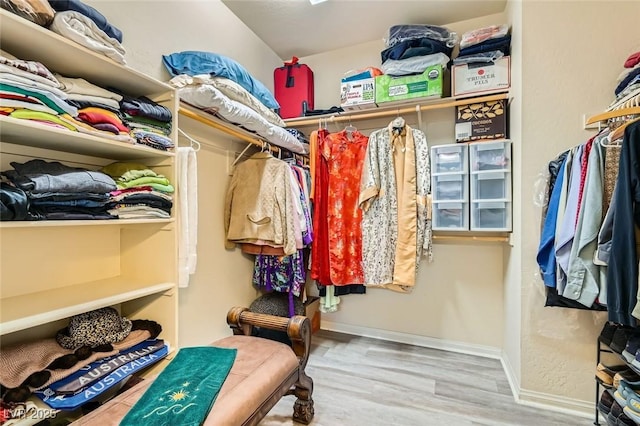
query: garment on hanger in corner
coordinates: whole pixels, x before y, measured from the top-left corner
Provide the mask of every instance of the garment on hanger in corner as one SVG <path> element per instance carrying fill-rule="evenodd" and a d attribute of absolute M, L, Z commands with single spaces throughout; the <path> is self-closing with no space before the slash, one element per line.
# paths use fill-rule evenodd
<path fill-rule="evenodd" d="M 425 134 L 402 123 L 402 127 L 395 127 L 393 121 L 388 127 L 374 132 L 370 135 L 361 181 L 359 202 L 363 212 L 362 230 L 363 234 L 363 263 L 366 286 L 381 287 L 400 292 L 409 292 L 413 288 L 421 257 L 424 252 L 431 261 L 432 254 L 429 152 Z"/>

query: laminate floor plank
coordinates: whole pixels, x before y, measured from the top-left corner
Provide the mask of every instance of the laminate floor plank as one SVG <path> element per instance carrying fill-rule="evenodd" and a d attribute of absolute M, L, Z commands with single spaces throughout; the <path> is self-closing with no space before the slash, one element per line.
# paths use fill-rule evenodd
<path fill-rule="evenodd" d="M 514 401 L 500 361 L 493 359 L 332 332 L 322 331 L 314 335 L 307 371 L 314 381 L 315 416 L 312 426 L 511 426 L 584 426 L 592 424 L 592 420 L 520 405 Z M 283 397 L 259 426 L 299 425 L 291 419 L 295 396 Z"/>

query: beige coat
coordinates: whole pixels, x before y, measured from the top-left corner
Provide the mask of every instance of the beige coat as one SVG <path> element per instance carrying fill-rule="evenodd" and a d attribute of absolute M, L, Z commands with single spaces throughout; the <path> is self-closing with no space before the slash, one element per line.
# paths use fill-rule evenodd
<path fill-rule="evenodd" d="M 243 243 L 262 244 L 283 248 L 286 255 L 296 253 L 294 196 L 290 182 L 291 171 L 286 163 L 273 157 L 270 153 L 259 152 L 244 162 L 237 165 L 228 187 L 225 205 L 225 231 L 227 248 L 233 248 L 235 243 Z"/>

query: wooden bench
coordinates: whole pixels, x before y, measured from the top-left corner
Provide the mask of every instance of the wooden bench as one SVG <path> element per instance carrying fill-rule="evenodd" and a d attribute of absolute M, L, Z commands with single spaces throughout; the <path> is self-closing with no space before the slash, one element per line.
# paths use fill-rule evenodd
<path fill-rule="evenodd" d="M 295 395 L 297 398 L 294 404 L 293 420 L 307 425 L 315 415 L 312 397 L 313 387 L 313 380 L 305 374 L 305 369 L 310 351 L 311 333 L 310 320 L 302 315 L 286 318 L 250 312 L 247 308 L 235 307 L 227 313 L 227 322 L 233 331 L 233 335 L 213 342 L 212 346 L 235 348 L 238 350 L 235 362 L 215 402 L 203 424 L 208 426 L 255 425 L 264 418 L 274 405 L 285 395 Z M 76 421 L 73 425 L 118 425 L 120 421 L 153 381 L 150 377 Z M 286 332 L 293 346 L 263 338 L 252 336 L 253 327 L 257 327 Z"/>

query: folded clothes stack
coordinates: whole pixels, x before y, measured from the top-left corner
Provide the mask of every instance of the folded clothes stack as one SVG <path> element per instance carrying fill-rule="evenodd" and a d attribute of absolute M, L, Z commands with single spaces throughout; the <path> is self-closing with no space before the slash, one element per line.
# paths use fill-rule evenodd
<path fill-rule="evenodd" d="M 444 27 L 432 25 L 395 25 L 390 28 L 385 39 L 386 49 L 381 52 L 382 70 L 385 74 L 396 76 L 417 74 L 421 74 L 428 68 L 435 65 L 448 66 L 453 48 L 457 42 L 457 34 Z"/>
<path fill-rule="evenodd" d="M 453 61 L 454 65 L 473 63 L 481 63 L 494 62 L 502 57 L 510 55 L 510 48 L 511 38 L 508 25 L 492 25 L 464 33 L 461 39 L 459 55 Z"/>
<path fill-rule="evenodd" d="M 116 218 L 107 212 L 110 206 L 109 192 L 116 190 L 116 185 L 113 179 L 106 174 L 81 168 L 72 168 L 57 162 L 49 162 L 38 159 L 23 163 L 11 162 L 12 169 L 1 173 L 10 183 L 3 184 L 2 191 L 2 220 L 66 220 L 111 219 Z M 6 199 L 12 201 L 5 204 Z"/>
<path fill-rule="evenodd" d="M 149 218 L 170 218 L 173 199 L 174 188 L 169 179 L 142 164 L 118 162 L 103 167 L 101 171 L 112 177 L 117 182 L 117 189 L 110 193 L 111 206 L 109 213 L 122 219 Z"/>
<path fill-rule="evenodd" d="M 640 106 L 640 51 L 631 54 L 625 61 L 623 66 L 623 70 L 617 78 L 615 90 L 614 89 L 615 98 L 609 106 L 608 111 L 624 108 L 636 107 Z"/>

